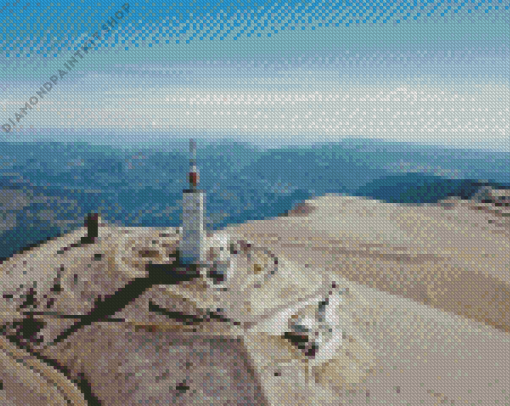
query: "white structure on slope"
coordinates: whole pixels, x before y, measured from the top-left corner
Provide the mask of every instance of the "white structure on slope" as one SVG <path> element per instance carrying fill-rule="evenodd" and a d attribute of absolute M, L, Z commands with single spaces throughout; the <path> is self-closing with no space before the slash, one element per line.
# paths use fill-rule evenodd
<path fill-rule="evenodd" d="M 199 179 L 199 172 L 196 163 L 196 143 L 190 139 L 190 168 L 188 177 L 189 187 L 183 191 L 183 208 L 182 227 L 179 231 L 181 235 L 179 246 L 181 264 L 185 265 L 199 265 L 204 271 L 204 275 L 208 281 L 215 285 L 224 285 L 232 268 L 231 255 L 230 238 L 225 235 L 215 234 L 207 235 L 204 225 L 205 201 L 205 192 L 198 189 Z"/>
<path fill-rule="evenodd" d="M 324 351 L 329 347 L 334 347 L 341 344 L 339 331 L 340 327 L 340 305 L 343 300 L 343 296 L 347 293 L 347 289 L 340 289 L 339 285 L 333 282 L 332 287 L 327 296 L 316 304 L 307 306 L 291 316 L 288 322 L 288 326 L 289 330 L 287 336 L 298 343 L 298 347 L 305 351 L 306 355 L 314 358 L 318 361 L 323 360 L 328 358 L 328 351 Z"/>
<path fill-rule="evenodd" d="M 180 241 L 180 259 L 182 264 L 203 264 L 205 260 L 205 256 L 206 250 L 205 246 L 206 240 L 206 235 L 204 227 L 204 192 L 198 189 L 199 179 L 199 173 L 196 164 L 196 143 L 190 139 L 190 168 L 188 178 L 189 184 L 189 188 L 183 191 L 182 235 Z"/>

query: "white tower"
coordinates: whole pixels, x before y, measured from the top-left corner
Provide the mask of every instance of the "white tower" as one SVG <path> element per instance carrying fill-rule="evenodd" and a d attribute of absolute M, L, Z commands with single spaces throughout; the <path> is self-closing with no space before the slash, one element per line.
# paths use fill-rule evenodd
<path fill-rule="evenodd" d="M 188 177 L 189 185 L 189 189 L 183 190 L 183 204 L 182 233 L 179 247 L 180 251 L 180 259 L 182 264 L 203 264 L 205 260 L 205 246 L 206 234 L 204 228 L 204 197 L 205 193 L 197 188 L 199 181 L 199 173 L 196 164 L 196 144 L 194 140 L 190 140 L 190 169 Z"/>

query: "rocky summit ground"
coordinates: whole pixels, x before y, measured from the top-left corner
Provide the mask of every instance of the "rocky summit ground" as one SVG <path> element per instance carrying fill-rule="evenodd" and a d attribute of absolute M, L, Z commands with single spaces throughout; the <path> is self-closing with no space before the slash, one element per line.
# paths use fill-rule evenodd
<path fill-rule="evenodd" d="M 242 242 L 234 260 L 236 272 L 224 290 L 212 288 L 200 278 L 171 285 L 153 275 L 171 268 L 179 238 L 175 229 L 102 227 L 96 243 L 80 244 L 83 228 L 13 257 L 0 265 L 0 363 L 0 403 L 5 405 L 40 404 L 252 404 L 257 405 L 426 404 L 509 404 L 510 379 L 510 231 L 505 211 L 467 201 L 448 201 L 426 206 L 390 204 L 358 197 L 328 195 L 304 202 L 282 217 L 229 226 L 220 232 Z M 320 359 L 309 359 L 284 337 L 288 316 L 322 299 L 334 280 L 345 292 L 338 310 L 340 330 Z"/>

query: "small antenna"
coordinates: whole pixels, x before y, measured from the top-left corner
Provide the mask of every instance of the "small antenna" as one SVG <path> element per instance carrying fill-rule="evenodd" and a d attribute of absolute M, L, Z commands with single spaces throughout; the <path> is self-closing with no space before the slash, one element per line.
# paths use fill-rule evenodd
<path fill-rule="evenodd" d="M 192 163 L 196 164 L 196 142 L 192 139 L 190 139 L 189 146 L 190 150 L 190 154 Z"/>
<path fill-rule="evenodd" d="M 190 149 L 190 164 L 189 179 L 190 189 L 195 190 L 196 190 L 199 182 L 199 174 L 198 170 L 196 166 L 196 142 L 192 139 L 190 139 L 189 147 Z"/>

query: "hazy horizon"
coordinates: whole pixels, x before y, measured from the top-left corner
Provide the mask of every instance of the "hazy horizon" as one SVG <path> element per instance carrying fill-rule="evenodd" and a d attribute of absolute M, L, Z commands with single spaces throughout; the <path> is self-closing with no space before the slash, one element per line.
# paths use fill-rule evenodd
<path fill-rule="evenodd" d="M 182 145 L 184 151 L 188 146 L 189 140 L 193 139 L 203 145 L 230 143 L 236 143 L 247 144 L 255 148 L 263 150 L 278 149 L 288 147 L 305 148 L 313 146 L 326 144 L 339 145 L 359 144 L 398 145 L 407 146 L 415 148 L 443 148 L 447 151 L 464 150 L 474 152 L 510 153 L 510 145 L 506 142 L 499 144 L 493 143 L 489 145 L 481 141 L 477 142 L 450 144 L 446 145 L 438 142 L 412 141 L 405 141 L 401 139 L 376 139 L 360 137 L 346 137 L 339 140 L 324 140 L 317 138 L 306 140 L 296 140 L 292 142 L 283 142 L 279 140 L 254 141 L 255 137 L 245 138 L 226 136 L 219 138 L 193 136 L 173 138 L 168 138 L 163 135 L 158 136 L 154 134 L 146 138 L 142 136 L 125 137 L 121 144 L 115 139 L 110 139 L 111 135 L 100 138 L 96 135 L 82 136 L 75 136 L 64 133 L 59 135 L 37 136 L 25 136 L 22 140 L 12 139 L 6 139 L 0 140 L 0 144 L 5 143 L 15 144 L 20 143 L 42 144 L 47 143 L 76 144 L 85 144 L 93 146 L 99 146 L 103 145 L 120 149 L 145 149 L 158 148 L 162 150 L 172 150 L 174 145 Z"/>
<path fill-rule="evenodd" d="M 27 6 L 13 5 L 4 19 L 6 31 L 0 53 L 0 125 L 13 127 L 9 133 L 2 131 L 0 139 L 22 141 L 55 139 L 115 144 L 138 143 L 153 139 L 160 143 L 178 137 L 214 140 L 225 137 L 266 146 L 336 142 L 346 138 L 370 139 L 441 145 L 450 147 L 510 151 L 509 124 L 509 89 L 508 6 L 494 5 L 418 3 L 411 5 L 369 3 L 365 4 L 307 3 L 224 4 L 220 2 L 180 4 L 155 2 L 137 6 L 134 2 L 112 28 L 81 58 L 75 54 L 102 25 L 127 3 L 115 0 L 110 6 L 75 5 Z M 15 114 L 48 82 L 52 87 L 17 123 Z M 62 21 L 60 16 L 74 15 L 73 23 Z M 65 66 L 74 56 L 77 61 L 69 71 Z M 23 23 L 12 16 L 24 16 Z"/>

